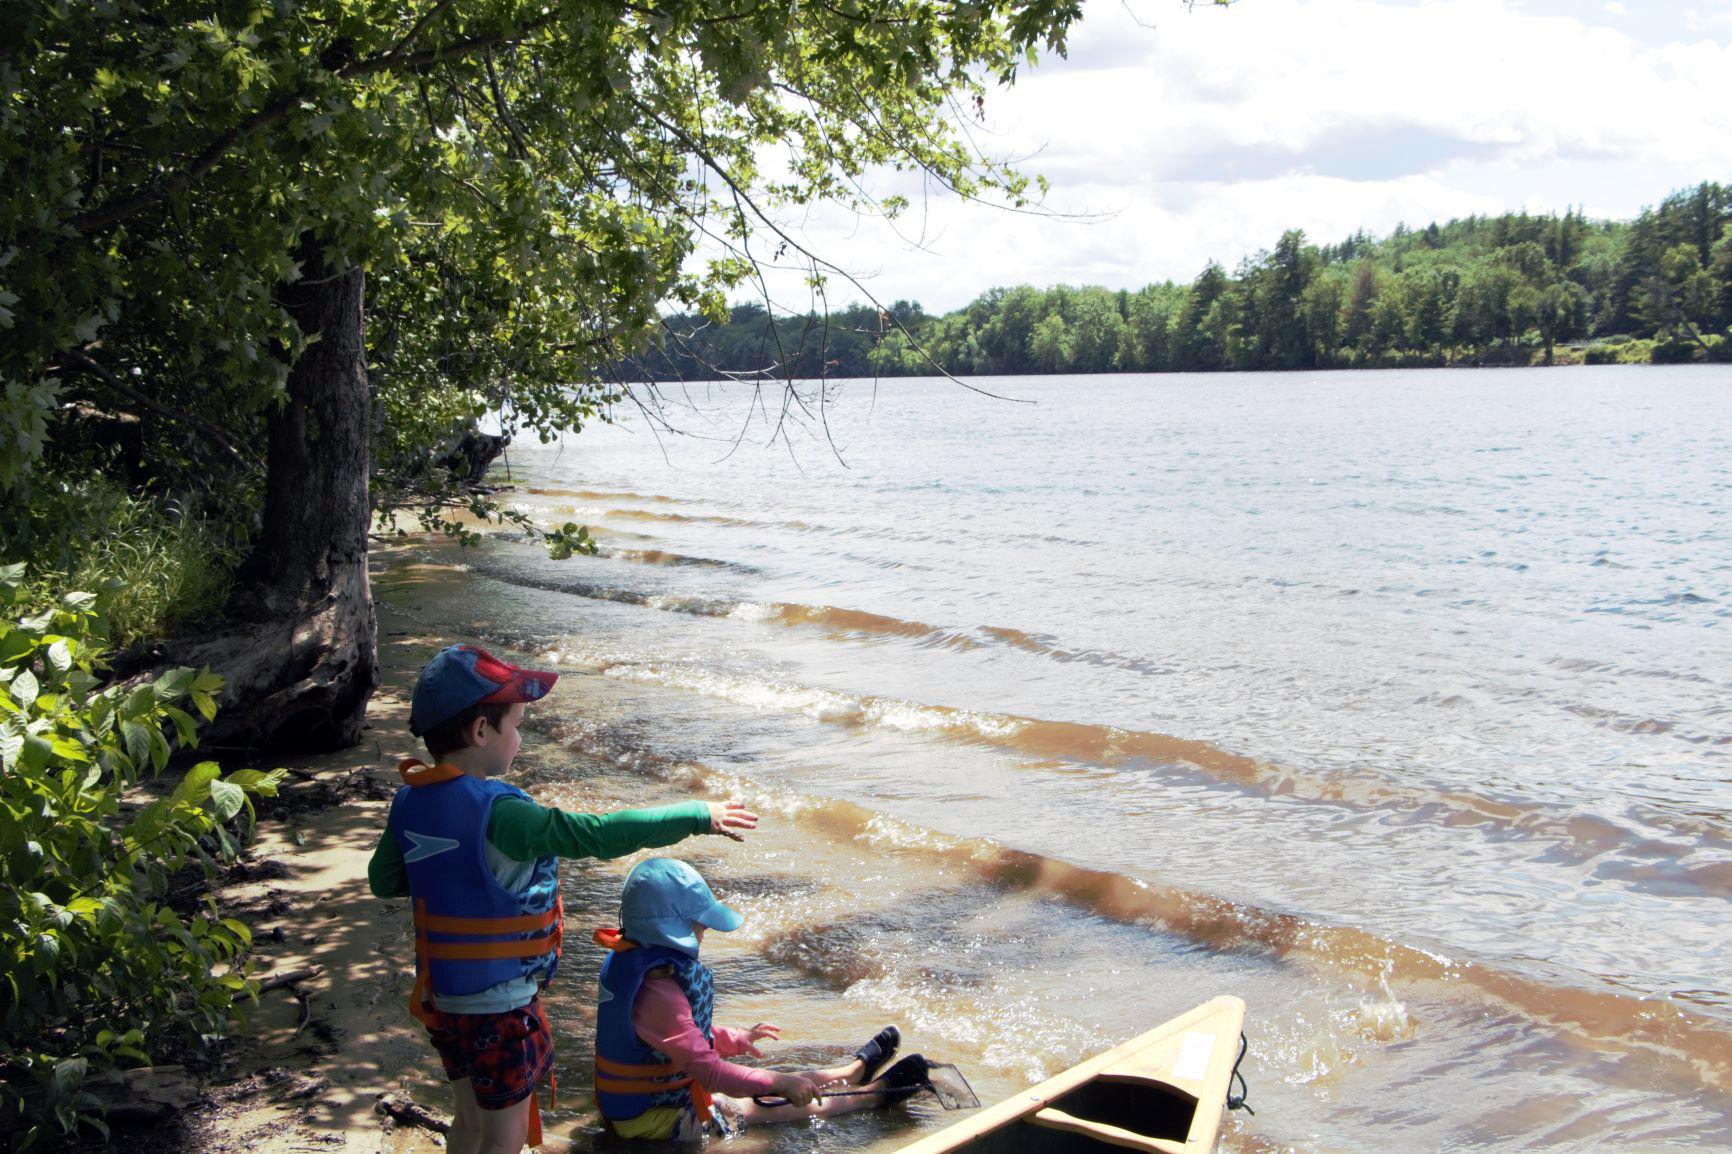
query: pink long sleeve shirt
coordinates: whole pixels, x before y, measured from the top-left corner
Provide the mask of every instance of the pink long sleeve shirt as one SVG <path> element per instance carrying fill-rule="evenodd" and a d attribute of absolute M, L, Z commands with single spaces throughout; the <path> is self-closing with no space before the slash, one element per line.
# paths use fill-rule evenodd
<path fill-rule="evenodd" d="M 633 1006 L 633 1023 L 638 1038 L 667 1056 L 677 1067 L 710 1092 L 743 1098 L 774 1093 L 774 1073 L 725 1061 L 750 1051 L 750 1031 L 729 1027 L 713 1026 L 714 1045 L 705 1039 L 693 1021 L 689 1001 L 676 981 L 668 977 L 649 977 L 644 980 Z"/>

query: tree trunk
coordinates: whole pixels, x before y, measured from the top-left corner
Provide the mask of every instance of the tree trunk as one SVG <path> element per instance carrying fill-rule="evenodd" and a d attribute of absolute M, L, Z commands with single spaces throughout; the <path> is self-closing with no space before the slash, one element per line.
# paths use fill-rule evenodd
<path fill-rule="evenodd" d="M 368 487 L 371 407 L 363 353 L 363 273 L 361 269 L 332 270 L 310 238 L 301 245 L 302 280 L 279 290 L 282 302 L 301 330 L 316 339 L 291 366 L 285 403 L 269 413 L 266 487 L 261 534 L 230 599 L 227 618 L 204 635 L 151 647 L 149 665 L 208 666 L 225 679 L 218 716 L 201 734 L 201 745 L 311 751 L 345 748 L 359 741 L 367 701 L 377 683 L 376 623 L 367 570 Z"/>

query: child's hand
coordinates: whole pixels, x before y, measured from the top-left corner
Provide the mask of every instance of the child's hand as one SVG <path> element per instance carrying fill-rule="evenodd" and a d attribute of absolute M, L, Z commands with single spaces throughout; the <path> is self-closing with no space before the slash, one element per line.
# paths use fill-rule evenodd
<path fill-rule="evenodd" d="M 758 1023 L 751 1028 L 747 1035 L 746 1046 L 746 1052 L 755 1057 L 762 1058 L 766 1056 L 756 1047 L 755 1043 L 764 1039 L 779 1040 L 780 1028 L 774 1024 L 764 1023 Z"/>
<path fill-rule="evenodd" d="M 790 1103 L 798 1107 L 805 1107 L 815 1100 L 821 1100 L 821 1087 L 817 1081 L 805 1074 L 780 1073 L 776 1075 L 774 1092 L 784 1098 Z"/>
<path fill-rule="evenodd" d="M 723 803 L 715 802 L 709 803 L 710 815 L 710 833 L 723 835 L 737 841 L 744 841 L 744 832 L 755 829 L 758 819 L 756 814 L 746 810 L 742 803 L 734 801 Z"/>

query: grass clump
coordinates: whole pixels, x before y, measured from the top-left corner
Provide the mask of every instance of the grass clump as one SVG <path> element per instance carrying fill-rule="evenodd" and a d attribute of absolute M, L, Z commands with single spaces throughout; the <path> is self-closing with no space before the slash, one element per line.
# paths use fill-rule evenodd
<path fill-rule="evenodd" d="M 140 639 L 175 635 L 217 613 L 226 602 L 245 546 L 230 527 L 233 520 L 201 517 L 184 500 L 132 494 L 102 478 L 77 483 L 52 483 L 36 493 L 27 517 L 0 530 L 0 559 L 30 563 L 29 601 L 39 609 L 49 607 L 68 589 L 107 590 L 106 616 L 110 642 L 118 648 Z"/>

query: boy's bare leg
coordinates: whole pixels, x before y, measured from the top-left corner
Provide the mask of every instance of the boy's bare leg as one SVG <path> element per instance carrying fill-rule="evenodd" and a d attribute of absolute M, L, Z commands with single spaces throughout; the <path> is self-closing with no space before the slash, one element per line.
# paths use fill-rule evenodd
<path fill-rule="evenodd" d="M 530 1115 L 533 1104 L 533 1098 L 527 1098 L 505 1109 L 480 1111 L 481 1137 L 478 1154 L 519 1154 L 527 1141 Z"/>
<path fill-rule="evenodd" d="M 446 1139 L 446 1148 L 449 1154 L 478 1154 L 481 1138 L 480 1108 L 475 1098 L 471 1080 L 466 1078 L 450 1083 L 455 1099 L 455 1109 L 453 1123 Z"/>
<path fill-rule="evenodd" d="M 531 1100 L 527 1098 L 507 1108 L 496 1110 L 482 1109 L 476 1101 L 471 1080 L 467 1078 L 451 1083 L 456 1099 L 456 1113 L 446 1144 L 448 1154 L 518 1154 L 527 1140 Z"/>

